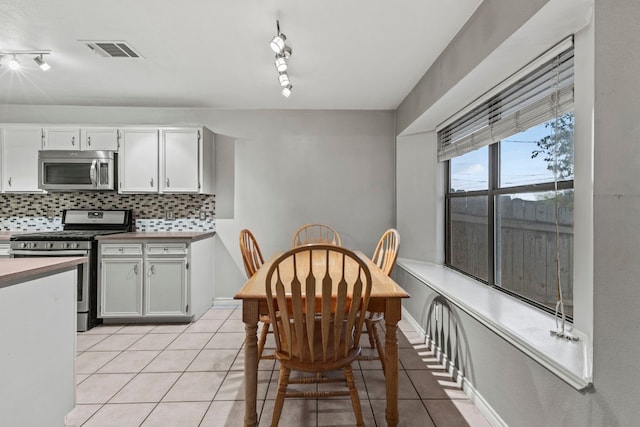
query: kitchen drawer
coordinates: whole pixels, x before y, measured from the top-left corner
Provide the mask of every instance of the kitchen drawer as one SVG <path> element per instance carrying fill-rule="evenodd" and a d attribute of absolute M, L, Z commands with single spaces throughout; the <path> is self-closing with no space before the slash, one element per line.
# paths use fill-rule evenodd
<path fill-rule="evenodd" d="M 147 256 L 175 255 L 182 256 L 187 256 L 187 243 L 152 243 L 146 245 L 146 252 Z"/>
<path fill-rule="evenodd" d="M 100 252 L 102 256 L 117 255 L 142 255 L 142 244 L 137 243 L 135 244 L 114 244 L 111 243 L 107 244 L 100 244 Z"/>

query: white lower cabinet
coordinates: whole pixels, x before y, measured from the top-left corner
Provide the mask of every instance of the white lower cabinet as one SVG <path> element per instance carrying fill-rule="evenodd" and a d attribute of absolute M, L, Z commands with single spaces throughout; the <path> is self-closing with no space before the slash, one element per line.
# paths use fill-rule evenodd
<path fill-rule="evenodd" d="M 189 245 L 185 243 L 140 243 L 132 244 L 104 243 L 100 245 L 100 278 L 99 285 L 100 293 L 99 318 L 171 317 L 186 317 L 191 315 L 187 299 L 189 284 Z"/>
<path fill-rule="evenodd" d="M 145 313 L 149 315 L 159 316 L 180 315 L 187 315 L 188 309 L 186 302 L 187 274 L 187 264 L 186 259 L 149 259 L 147 269 L 148 269 L 145 287 Z"/>
<path fill-rule="evenodd" d="M 138 317 L 143 315 L 142 304 L 143 292 L 143 262 L 142 258 L 135 259 L 122 257 L 120 258 L 114 258 L 102 259 L 101 264 L 101 298 L 100 313 L 101 317 Z"/>

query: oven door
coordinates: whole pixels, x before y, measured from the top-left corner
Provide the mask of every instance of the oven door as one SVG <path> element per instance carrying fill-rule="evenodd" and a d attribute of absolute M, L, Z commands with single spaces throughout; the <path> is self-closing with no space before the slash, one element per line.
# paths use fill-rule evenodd
<path fill-rule="evenodd" d="M 85 264 L 79 264 L 77 282 L 77 313 L 89 313 L 89 291 L 90 281 L 91 251 L 87 250 L 70 250 L 48 251 L 43 251 L 23 249 L 13 249 L 11 252 L 12 257 L 16 258 L 35 257 L 60 257 L 81 256 L 88 257 L 88 262 Z"/>

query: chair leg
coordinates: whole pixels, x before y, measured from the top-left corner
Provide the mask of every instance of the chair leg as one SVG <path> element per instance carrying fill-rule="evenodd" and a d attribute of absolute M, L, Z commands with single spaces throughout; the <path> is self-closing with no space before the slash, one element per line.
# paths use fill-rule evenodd
<path fill-rule="evenodd" d="M 385 355 L 383 350 L 382 343 L 377 327 L 377 322 L 371 322 L 371 329 L 377 352 L 382 366 L 383 375 L 385 371 L 385 362 L 384 364 Z"/>
<path fill-rule="evenodd" d="M 261 360 L 268 333 L 269 333 L 269 329 L 270 325 L 268 322 L 265 322 L 262 327 L 261 332 L 260 338 L 258 344 L 258 361 Z"/>
<path fill-rule="evenodd" d="M 355 379 L 354 379 L 352 367 L 349 365 L 344 368 L 345 377 L 350 393 L 353 408 L 356 420 L 356 427 L 364 427 L 363 416 L 358 392 L 355 385 Z"/>
<path fill-rule="evenodd" d="M 373 322 L 369 319 L 365 317 L 365 322 L 367 333 L 369 338 L 369 342 L 372 349 L 373 348 L 375 347 L 375 333 L 373 330 L 375 327 L 375 322 Z"/>
<path fill-rule="evenodd" d="M 280 373 L 278 385 L 278 391 L 276 399 L 274 405 L 274 409 L 272 417 L 271 427 L 277 427 L 279 422 L 284 403 L 285 396 L 291 370 L 281 365 L 280 369 Z"/>

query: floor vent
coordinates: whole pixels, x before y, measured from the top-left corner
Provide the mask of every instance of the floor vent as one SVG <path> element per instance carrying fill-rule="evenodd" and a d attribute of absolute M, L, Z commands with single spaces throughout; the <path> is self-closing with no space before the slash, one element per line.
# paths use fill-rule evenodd
<path fill-rule="evenodd" d="M 119 58 L 143 58 L 140 54 L 125 41 L 81 41 L 94 52 L 104 57 Z"/>

